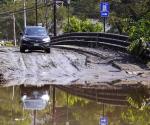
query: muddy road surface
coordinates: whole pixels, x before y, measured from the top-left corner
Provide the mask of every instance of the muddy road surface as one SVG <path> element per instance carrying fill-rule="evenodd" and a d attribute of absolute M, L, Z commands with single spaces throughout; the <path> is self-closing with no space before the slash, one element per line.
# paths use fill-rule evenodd
<path fill-rule="evenodd" d="M 77 47 L 73 47 L 76 48 L 71 50 L 63 49 L 59 46 L 59 48 L 52 48 L 50 55 L 39 51 L 23 53 L 19 53 L 19 48 L 15 48 L 1 47 L 0 50 L 0 82 L 2 86 L 11 86 L 24 84 L 27 85 L 32 85 L 41 86 L 46 84 L 67 85 L 77 85 L 75 84 L 84 85 L 111 85 L 134 84 L 139 84 L 150 85 L 150 71 L 148 67 L 143 64 L 137 63 L 138 61 L 136 60 L 130 55 L 123 53 L 110 50 L 85 48 L 79 48 L 79 52 Z M 65 46 L 63 47 L 70 48 L 69 46 Z"/>

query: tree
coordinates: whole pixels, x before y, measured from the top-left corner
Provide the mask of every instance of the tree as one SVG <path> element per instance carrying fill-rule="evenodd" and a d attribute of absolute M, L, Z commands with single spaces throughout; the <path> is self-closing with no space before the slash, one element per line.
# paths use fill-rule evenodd
<path fill-rule="evenodd" d="M 89 18 L 93 18 L 98 19 L 99 17 L 99 2 L 96 0 L 85 0 L 87 1 L 83 0 L 72 0 L 71 3 L 72 9 L 73 7 L 73 12 L 72 14 L 77 16 L 83 19 Z"/>
<path fill-rule="evenodd" d="M 112 0 L 108 0 L 106 1 L 110 3 L 110 10 L 109 23 L 111 26 L 112 27 L 110 32 L 114 32 L 118 33 L 122 34 L 126 33 L 127 34 L 131 24 L 143 18 L 146 14 L 150 12 L 150 1 L 148 0 Z M 83 19 L 88 18 L 93 18 L 99 20 L 99 18 L 102 22 L 102 18 L 100 18 L 100 10 L 99 6 L 100 2 L 103 2 L 103 0 L 82 0 L 72 0 L 72 4 L 71 4 L 74 11 L 73 10 L 73 15 L 77 15 L 79 17 Z M 117 32 L 116 31 L 117 29 Z"/>
<path fill-rule="evenodd" d="M 127 32 L 128 34 L 128 29 L 129 31 L 131 25 L 144 17 L 149 11 L 150 13 L 150 1 L 148 0 L 126 0 L 128 1 L 124 0 L 120 0 L 116 1 L 110 1 L 111 5 L 111 12 L 112 12 L 110 16 L 110 24 L 112 25 L 112 29 L 115 28 L 117 28 L 119 32 L 120 33 Z"/>

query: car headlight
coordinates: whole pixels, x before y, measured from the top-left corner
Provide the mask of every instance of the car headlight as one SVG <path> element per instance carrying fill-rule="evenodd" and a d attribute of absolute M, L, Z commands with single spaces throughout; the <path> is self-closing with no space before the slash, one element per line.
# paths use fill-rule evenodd
<path fill-rule="evenodd" d="M 46 38 L 43 39 L 43 40 L 46 44 L 46 42 L 50 42 L 50 38 L 48 37 Z"/>
<path fill-rule="evenodd" d="M 46 93 L 46 95 L 42 95 L 41 99 L 46 100 L 44 101 L 49 101 L 49 97 Z"/>
<path fill-rule="evenodd" d="M 27 98 L 27 95 L 22 95 L 24 96 L 20 99 L 23 101 Z"/>
<path fill-rule="evenodd" d="M 26 37 L 21 38 L 25 41 L 29 41 L 30 39 Z"/>

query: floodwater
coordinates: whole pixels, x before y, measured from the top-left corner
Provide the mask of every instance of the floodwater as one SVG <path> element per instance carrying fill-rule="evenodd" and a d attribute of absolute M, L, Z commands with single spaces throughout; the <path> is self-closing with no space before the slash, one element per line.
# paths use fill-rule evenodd
<path fill-rule="evenodd" d="M 104 121 L 108 121 L 108 125 L 150 125 L 150 108 L 148 104 L 149 100 L 145 95 L 133 95 L 127 99 L 130 105 L 126 106 L 117 106 L 108 104 L 103 104 L 99 102 L 93 101 L 75 96 L 56 88 L 55 91 L 55 104 L 54 106 L 53 93 L 53 89 L 51 86 L 47 86 L 38 88 L 32 87 L 16 86 L 12 87 L 0 87 L 0 125 L 100 125 L 100 118 L 104 117 L 103 122 L 101 118 L 102 125 L 107 125 Z M 40 102 L 41 97 L 43 100 L 43 96 L 47 103 Z M 25 96 L 28 100 L 25 104 Z"/>

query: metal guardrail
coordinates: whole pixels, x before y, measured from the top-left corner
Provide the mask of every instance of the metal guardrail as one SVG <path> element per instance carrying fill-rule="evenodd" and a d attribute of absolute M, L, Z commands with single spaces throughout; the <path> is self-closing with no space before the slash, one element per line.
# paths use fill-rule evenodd
<path fill-rule="evenodd" d="M 129 38 L 128 36 L 116 34 L 108 33 L 104 33 L 88 32 L 90 33 L 86 32 L 75 32 L 73 33 L 66 33 L 62 35 L 54 37 L 52 37 L 52 43 L 50 44 L 55 45 L 68 45 L 85 46 L 93 47 L 98 46 L 102 46 L 111 48 L 116 49 L 121 51 L 125 51 L 127 50 L 127 46 L 128 46 L 131 44 L 128 42 Z"/>

